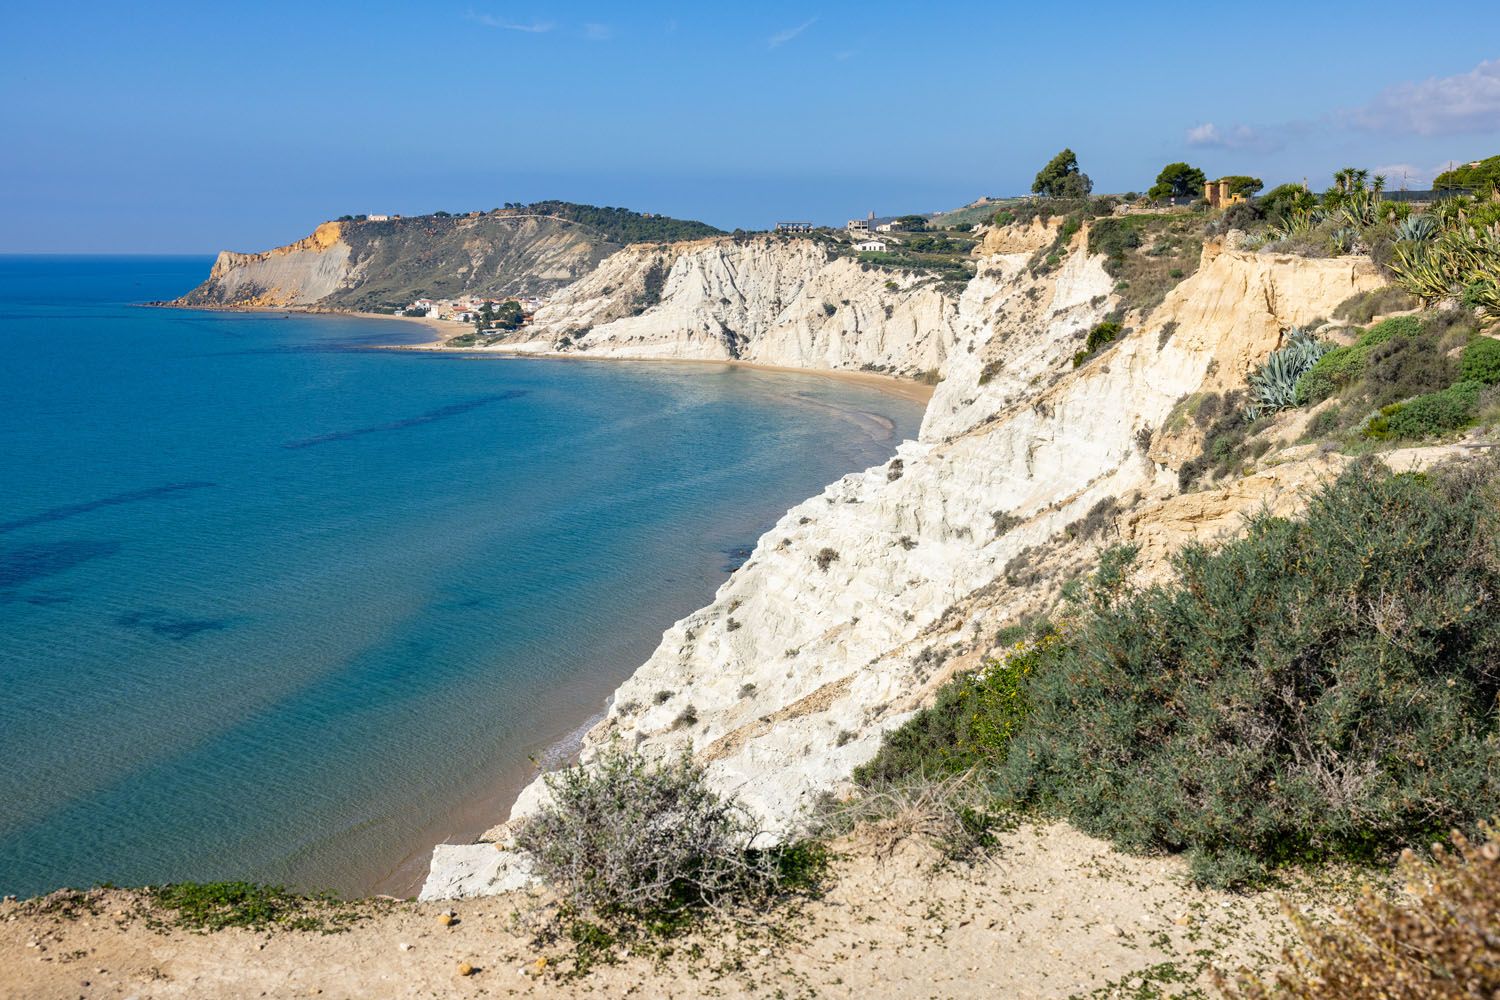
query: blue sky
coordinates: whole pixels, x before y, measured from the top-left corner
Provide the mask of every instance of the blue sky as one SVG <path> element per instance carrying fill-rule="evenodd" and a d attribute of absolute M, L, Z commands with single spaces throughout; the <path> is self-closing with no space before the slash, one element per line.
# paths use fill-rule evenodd
<path fill-rule="evenodd" d="M 725 228 L 762 228 L 783 217 L 836 223 L 856 214 L 942 210 L 981 196 L 1025 192 L 1038 167 L 1063 145 L 1072 146 L 1100 191 L 1144 190 L 1164 163 L 1184 158 L 1211 173 L 1253 173 L 1272 183 L 1308 176 L 1316 183 L 1344 164 L 1380 168 L 1419 187 L 1444 163 L 1500 153 L 1500 4 L 1178 4 L 830 3 L 772 0 L 751 4 L 487 2 L 369 3 L 10 3 L 0 17 L 0 252 L 199 252 L 260 249 L 304 236 L 318 221 L 345 213 L 455 211 L 551 197 L 699 218 Z"/>

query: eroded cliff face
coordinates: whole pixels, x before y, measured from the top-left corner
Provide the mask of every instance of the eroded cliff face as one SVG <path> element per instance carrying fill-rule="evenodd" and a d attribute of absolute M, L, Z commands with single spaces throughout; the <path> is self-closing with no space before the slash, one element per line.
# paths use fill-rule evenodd
<path fill-rule="evenodd" d="M 933 277 L 882 270 L 847 257 L 833 257 L 814 240 L 760 237 L 743 240 L 724 238 L 668 245 L 628 247 L 603 261 L 597 270 L 554 296 L 513 340 L 496 345 L 498 350 L 566 351 L 600 357 L 736 360 L 784 366 L 842 370 L 874 370 L 910 376 L 942 368 L 954 341 L 958 296 Z"/>
<path fill-rule="evenodd" d="M 185 306 L 256 308 L 261 307 L 371 310 L 405 305 L 422 296 L 547 294 L 593 271 L 600 260 L 619 248 L 583 226 L 549 216 L 487 213 L 470 216 L 427 216 L 404 219 L 323 223 L 310 237 L 263 253 L 220 252 L 208 280 L 173 303 Z"/>
<path fill-rule="evenodd" d="M 1180 397 L 1210 387 L 1242 384 L 1248 368 L 1276 346 L 1283 332 L 1382 282 L 1368 263 L 1276 257 L 1208 249 L 1202 268 L 1170 293 L 1140 327 L 1075 370 L 1071 359 L 1086 331 L 1113 307 L 1112 281 L 1078 235 L 1058 272 L 1036 276 L 1028 270 L 1030 234 L 1020 234 L 1018 252 L 991 254 L 956 306 L 944 371 L 917 440 L 901 444 L 895 463 L 847 476 L 784 515 L 708 606 L 673 625 L 649 660 L 617 692 L 605 718 L 584 741 L 584 760 L 614 739 L 656 754 L 689 750 L 706 762 L 712 783 L 739 796 L 773 834 L 794 830 L 813 802 L 873 755 L 884 732 L 906 720 L 955 670 L 974 665 L 991 651 L 998 626 L 1053 602 L 1058 585 L 1091 563 L 1101 539 L 1070 528 L 1092 511 L 1120 502 L 1123 515 L 1107 515 L 1106 536 L 1140 541 L 1151 573 L 1184 541 L 1234 529 L 1240 513 L 1269 498 L 1289 507 L 1317 474 L 1317 455 L 1241 488 L 1177 497 L 1175 471 L 1147 454 L 1148 432 L 1160 427 Z M 423 895 L 434 897 L 490 892 L 526 878 L 524 859 L 484 843 L 439 847 Z M 546 794 L 540 778 L 521 795 L 512 816 L 526 815 Z"/>

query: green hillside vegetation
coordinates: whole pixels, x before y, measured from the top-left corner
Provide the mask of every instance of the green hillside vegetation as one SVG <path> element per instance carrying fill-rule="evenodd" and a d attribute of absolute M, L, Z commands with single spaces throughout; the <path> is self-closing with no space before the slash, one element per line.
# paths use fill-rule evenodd
<path fill-rule="evenodd" d="M 1484 312 L 1491 318 L 1500 318 L 1500 202 L 1483 195 L 1450 197 L 1424 208 L 1383 197 L 1387 179 L 1356 167 L 1336 171 L 1332 185 L 1319 195 L 1298 185 L 1281 185 L 1262 196 L 1228 207 L 1211 225 L 1211 232 L 1221 234 L 1235 228 L 1246 233 L 1244 247 L 1316 257 L 1366 255 L 1405 291 L 1425 305 L 1453 297 Z M 1500 156 L 1442 176 L 1449 181 L 1460 177 L 1482 192 L 1493 186 L 1493 175 L 1500 170 Z"/>
<path fill-rule="evenodd" d="M 351 259 L 362 264 L 358 283 L 337 290 L 323 301 L 328 305 L 371 311 L 391 311 L 424 296 L 440 298 L 471 294 L 487 296 L 545 294 L 585 274 L 621 245 L 603 240 L 590 228 L 564 221 L 486 214 L 475 217 L 427 216 L 345 225 L 342 238 L 351 248 Z"/>
<path fill-rule="evenodd" d="M 1365 329 L 1353 328 L 1353 343 L 1340 346 L 1296 330 L 1288 331 L 1284 346 L 1251 374 L 1246 391 L 1195 396 L 1181 400 L 1163 426 L 1176 427 L 1191 419 L 1205 432 L 1202 452 L 1179 468 L 1181 488 L 1238 474 L 1271 448 L 1272 417 L 1279 411 L 1319 407 L 1303 437 L 1356 454 L 1391 445 L 1435 440 L 1474 428 L 1500 426 L 1500 342 L 1478 332 L 1478 319 L 1464 310 L 1429 310 L 1423 313 L 1393 317 Z"/>
<path fill-rule="evenodd" d="M 859 261 L 862 267 L 929 276 L 956 293 L 975 275 L 975 265 L 970 255 L 978 240 L 957 233 L 943 232 L 879 234 L 889 247 L 886 252 L 857 251 L 848 235 L 840 231 L 814 231 L 811 237 L 821 242 L 833 257 L 850 257 Z"/>
<path fill-rule="evenodd" d="M 928 220 L 928 228 L 933 229 L 945 229 L 965 225 L 971 226 L 991 222 L 998 211 L 1021 202 L 1022 198 L 1012 198 L 996 199 L 991 198 L 981 203 L 971 204 L 951 211 L 938 213 Z"/>
<path fill-rule="evenodd" d="M 645 215 L 625 208 L 603 207 L 552 200 L 545 200 L 525 206 L 519 212 L 550 215 L 588 226 L 609 242 L 621 245 L 651 242 L 671 242 L 692 240 L 725 234 L 722 230 L 698 221 L 676 219 L 659 215 Z"/>
<path fill-rule="evenodd" d="M 1464 188 L 1479 194 L 1486 194 L 1500 187 L 1500 156 L 1494 156 L 1438 174 L 1434 180 L 1434 188 L 1441 189 Z"/>
<path fill-rule="evenodd" d="M 1172 579 L 1153 587 L 1130 584 L 1131 548 L 1107 550 L 1096 575 L 1074 589 L 1063 625 L 1039 625 L 1004 657 L 951 683 L 932 706 L 886 737 L 878 756 L 856 775 L 869 790 L 975 769 L 990 790 L 989 812 L 1020 811 L 1060 817 L 1129 851 L 1187 853 L 1199 881 L 1234 887 L 1262 881 L 1283 864 L 1341 857 L 1381 862 L 1450 828 L 1468 829 L 1500 810 L 1500 736 L 1495 709 L 1500 680 L 1500 616 L 1491 605 L 1500 589 L 1500 471 L 1489 459 L 1418 475 L 1396 475 L 1367 458 L 1321 489 L 1302 518 L 1254 517 L 1244 537 L 1218 547 L 1190 546 L 1175 559 Z"/>

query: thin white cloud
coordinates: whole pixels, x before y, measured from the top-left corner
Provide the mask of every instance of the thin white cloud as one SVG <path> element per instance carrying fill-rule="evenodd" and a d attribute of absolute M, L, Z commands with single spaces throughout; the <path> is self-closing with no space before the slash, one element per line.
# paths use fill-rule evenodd
<path fill-rule="evenodd" d="M 594 22 L 584 23 L 583 29 L 584 35 L 588 40 L 595 41 L 602 41 L 610 39 L 613 35 L 613 29 L 608 25 Z"/>
<path fill-rule="evenodd" d="M 1285 143 L 1276 130 L 1257 128 L 1242 124 L 1222 128 L 1211 121 L 1187 129 L 1186 138 L 1187 145 L 1199 148 L 1213 148 L 1229 150 L 1244 150 L 1269 151 L 1281 148 Z"/>
<path fill-rule="evenodd" d="M 779 31 L 768 38 L 768 47 L 776 48 L 796 38 L 818 21 L 818 17 L 814 17 L 797 26 Z"/>
<path fill-rule="evenodd" d="M 536 21 L 523 23 L 510 21 L 493 15 L 476 13 L 471 10 L 467 15 L 469 19 L 488 27 L 510 31 L 534 34 L 540 34 L 552 31 L 556 26 L 554 22 Z"/>
<path fill-rule="evenodd" d="M 1379 132 L 1425 136 L 1441 136 L 1500 131 L 1500 60 L 1486 60 L 1469 72 L 1445 77 L 1432 77 L 1422 81 L 1400 83 L 1385 89 L 1366 105 L 1343 112 L 1339 115 L 1352 127 Z"/>

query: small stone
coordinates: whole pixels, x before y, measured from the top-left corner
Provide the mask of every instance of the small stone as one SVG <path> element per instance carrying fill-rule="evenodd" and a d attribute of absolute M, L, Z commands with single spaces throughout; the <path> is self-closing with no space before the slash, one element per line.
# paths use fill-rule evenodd
<path fill-rule="evenodd" d="M 438 921 L 441 926 L 448 927 L 456 923 L 456 917 L 449 913 L 446 912 L 439 915 Z"/>
<path fill-rule="evenodd" d="M 410 942 L 401 942 L 398 946 L 399 950 L 404 952 L 412 950 L 413 946 Z"/>
<path fill-rule="evenodd" d="M 466 977 L 471 975 L 475 972 L 475 968 L 468 962 L 460 962 L 457 967 L 457 971 L 460 976 Z"/>
<path fill-rule="evenodd" d="M 1109 937 L 1116 938 L 1121 936 L 1121 929 L 1112 924 L 1106 923 L 1100 928 L 1104 934 Z"/>
<path fill-rule="evenodd" d="M 758 954 L 762 957 L 766 957 L 771 954 L 771 950 L 767 947 L 764 947 L 759 950 Z"/>
<path fill-rule="evenodd" d="M 545 969 L 548 963 L 547 957 L 543 956 L 538 958 L 537 958 L 533 964 L 534 973 L 539 976 Z"/>
<path fill-rule="evenodd" d="M 1193 919 L 1191 915 L 1184 913 L 1174 919 L 1174 924 L 1185 927 L 1192 925 Z"/>

